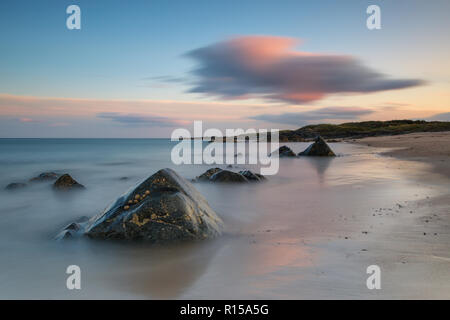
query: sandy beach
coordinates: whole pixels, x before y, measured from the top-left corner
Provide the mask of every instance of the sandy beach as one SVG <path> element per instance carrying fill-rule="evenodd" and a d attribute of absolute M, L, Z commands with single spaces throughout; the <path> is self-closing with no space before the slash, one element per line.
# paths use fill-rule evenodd
<path fill-rule="evenodd" d="M 371 226 L 378 225 L 377 231 L 369 233 L 365 239 L 368 248 L 363 261 L 378 261 L 384 270 L 384 289 L 389 288 L 389 294 L 385 295 L 380 291 L 380 297 L 387 298 L 409 298 L 414 299 L 421 298 L 446 299 L 450 298 L 450 254 L 450 197 L 448 188 L 450 173 L 450 132 L 441 132 L 437 133 L 421 133 L 391 136 L 365 138 L 350 142 L 374 148 L 384 157 L 393 157 L 404 160 L 398 170 L 405 172 L 411 171 L 412 183 L 424 185 L 430 190 L 430 194 L 414 195 L 418 200 L 401 202 L 392 207 L 380 208 L 376 209 L 372 215 Z M 426 169 L 418 176 L 416 169 L 419 164 Z M 441 190 L 436 194 L 432 195 L 437 189 Z M 356 260 L 362 260 L 359 255 Z"/>
<path fill-rule="evenodd" d="M 401 135 L 362 138 L 364 139 L 354 140 L 352 142 L 378 148 L 387 148 L 391 149 L 384 152 L 385 155 L 394 156 L 403 159 L 415 161 L 420 161 L 432 165 L 437 173 L 449 176 L 450 178 L 450 132 L 431 132 L 429 133 L 416 133 Z"/>

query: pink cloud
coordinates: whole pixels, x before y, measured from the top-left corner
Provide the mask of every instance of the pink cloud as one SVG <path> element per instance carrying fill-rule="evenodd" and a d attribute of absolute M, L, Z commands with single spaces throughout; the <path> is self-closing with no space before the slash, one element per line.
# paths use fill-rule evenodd
<path fill-rule="evenodd" d="M 24 118 L 20 118 L 19 121 L 24 123 L 28 123 L 35 122 L 37 121 L 32 119 L 33 118 L 22 117 Z"/>
<path fill-rule="evenodd" d="M 98 119 L 100 114 L 115 113 L 114 123 L 124 123 L 124 118 L 134 116 L 139 118 L 148 122 L 152 119 L 157 121 L 181 125 L 192 122 L 193 120 L 216 121 L 240 120 L 245 115 L 252 114 L 257 110 L 268 106 L 264 104 L 238 104 L 230 102 L 194 101 L 154 100 L 125 100 L 68 98 L 50 97 L 18 96 L 0 93 L 0 117 L 16 119 L 25 123 L 35 122 L 52 123 L 66 122 L 70 119 L 78 120 L 83 119 Z"/>
<path fill-rule="evenodd" d="M 229 99 L 237 99 L 261 97 L 273 100 L 292 103 L 302 103 L 318 100 L 330 94 L 343 93 L 365 93 L 406 88 L 422 84 L 422 80 L 412 79 L 391 79 L 380 73 L 364 65 L 352 56 L 344 55 L 318 54 L 294 50 L 294 46 L 299 43 L 296 39 L 283 37 L 261 36 L 245 36 L 218 43 L 191 51 L 187 55 L 198 62 L 198 68 L 193 71 L 196 81 L 190 92 L 203 93 Z"/>

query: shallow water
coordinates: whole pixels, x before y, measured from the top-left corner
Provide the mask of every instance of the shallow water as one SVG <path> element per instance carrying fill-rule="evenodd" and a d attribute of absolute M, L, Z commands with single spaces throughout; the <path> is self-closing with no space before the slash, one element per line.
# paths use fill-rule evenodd
<path fill-rule="evenodd" d="M 426 169 L 426 165 L 381 157 L 371 148 L 340 143 L 330 144 L 339 157 L 331 159 L 314 158 L 280 159 L 280 172 L 264 183 L 243 185 L 194 184 L 226 224 L 225 234 L 216 240 L 160 247 L 142 244 L 114 243 L 84 239 L 56 242 L 52 239 L 62 226 L 82 216 L 94 216 L 128 189 L 162 168 L 170 167 L 189 180 L 212 166 L 198 165 L 174 166 L 170 160 L 171 141 L 159 139 L 1 139 L 0 144 L 0 184 L 27 180 L 45 171 L 68 173 L 88 188 L 84 191 L 61 195 L 53 193 L 50 182 L 34 183 L 22 190 L 0 192 L 0 298 L 260 298 L 351 297 L 363 292 L 365 285 L 365 270 L 355 274 L 338 267 L 333 269 L 334 251 L 323 244 L 338 240 L 361 226 L 373 208 L 394 205 L 400 201 L 410 201 L 423 194 L 432 195 L 435 191 L 414 178 Z M 81 290 L 66 290 L 66 267 L 73 264 L 79 265 L 82 273 Z M 296 152 L 302 151 L 308 143 L 287 144 Z"/>

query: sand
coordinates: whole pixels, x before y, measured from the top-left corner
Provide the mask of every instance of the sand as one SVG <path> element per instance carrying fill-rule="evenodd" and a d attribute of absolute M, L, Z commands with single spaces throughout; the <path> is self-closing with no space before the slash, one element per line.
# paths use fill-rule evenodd
<path fill-rule="evenodd" d="M 448 187 L 450 180 L 450 132 L 439 133 L 418 133 L 393 136 L 364 138 L 350 142 L 377 148 L 381 155 L 385 157 L 395 157 L 406 161 L 402 170 L 408 170 L 408 166 L 414 167 L 415 163 L 420 162 L 426 164 L 429 170 L 415 179 L 424 185 L 429 186 L 430 191 L 439 190 L 440 195 L 428 196 L 418 195 L 418 200 L 401 203 L 391 208 L 383 208 L 381 203 L 379 208 L 373 215 L 373 225 L 377 224 L 381 227 L 375 232 L 369 233 L 364 241 L 368 251 L 364 259 L 355 258 L 361 262 L 376 261 L 382 266 L 384 276 L 383 280 L 384 288 L 388 288 L 389 294 L 381 290 L 372 296 L 375 298 L 450 299 L 450 196 Z"/>
<path fill-rule="evenodd" d="M 417 133 L 392 136 L 372 137 L 355 140 L 353 140 L 354 143 L 363 144 L 368 146 L 384 148 L 391 148 L 383 154 L 393 156 L 403 159 L 424 162 L 432 164 L 436 172 L 450 177 L 450 132 L 434 132 L 430 133 Z"/>

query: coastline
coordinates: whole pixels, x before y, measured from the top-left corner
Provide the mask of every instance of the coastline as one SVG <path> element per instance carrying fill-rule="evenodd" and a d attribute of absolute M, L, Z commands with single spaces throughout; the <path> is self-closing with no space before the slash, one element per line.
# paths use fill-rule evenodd
<path fill-rule="evenodd" d="M 346 140 L 347 142 L 379 148 L 390 148 L 383 152 L 382 154 L 395 157 L 404 160 L 418 161 L 431 165 L 436 173 L 450 177 L 450 131 L 445 132 L 434 132 L 414 133 L 401 135 L 370 137 L 358 139 Z"/>
<path fill-rule="evenodd" d="M 450 231 L 450 197 L 447 187 L 450 177 L 450 132 L 435 132 L 431 133 L 416 133 L 393 136 L 372 137 L 345 141 L 350 143 L 377 148 L 383 157 L 394 157 L 401 160 L 405 160 L 405 166 L 400 170 L 408 170 L 408 163 L 413 167 L 417 164 L 425 164 L 426 171 L 421 175 L 411 179 L 429 188 L 431 194 L 418 196 L 417 200 L 401 202 L 392 208 L 380 208 L 374 212 L 368 223 L 379 225 L 378 232 L 369 233 L 365 239 L 367 250 L 367 255 L 355 258 L 362 263 L 379 263 L 384 271 L 383 288 L 389 289 L 390 293 L 387 297 L 381 292 L 373 297 L 400 299 L 408 298 L 415 299 L 450 299 L 450 285 L 447 280 L 450 276 Z"/>

